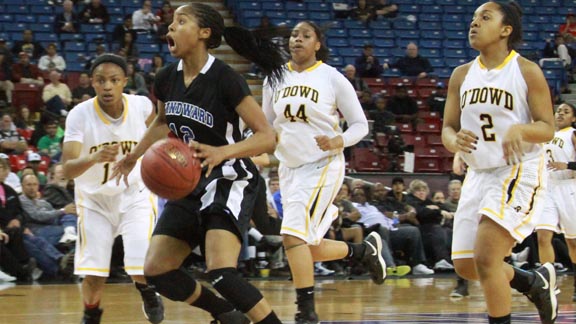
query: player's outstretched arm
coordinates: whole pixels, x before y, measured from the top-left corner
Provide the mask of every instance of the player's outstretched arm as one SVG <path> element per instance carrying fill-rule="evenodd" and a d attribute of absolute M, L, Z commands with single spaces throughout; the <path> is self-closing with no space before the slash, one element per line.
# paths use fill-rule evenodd
<path fill-rule="evenodd" d="M 137 161 L 146 151 L 150 147 L 157 141 L 165 138 L 170 131 L 166 123 L 164 103 L 158 100 L 157 106 L 158 108 L 158 113 L 149 126 L 145 134 L 131 153 L 127 154 L 124 158 L 117 162 L 113 168 L 111 179 L 115 179 L 118 185 L 123 178 L 126 185 L 128 185 L 128 176 L 134 167 Z"/>

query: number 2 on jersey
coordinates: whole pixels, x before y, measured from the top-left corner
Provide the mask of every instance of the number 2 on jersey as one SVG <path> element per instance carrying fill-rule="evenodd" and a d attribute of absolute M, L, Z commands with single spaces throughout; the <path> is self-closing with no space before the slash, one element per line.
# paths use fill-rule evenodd
<path fill-rule="evenodd" d="M 195 139 L 195 136 L 193 131 L 189 126 L 183 125 L 180 126 L 180 131 L 177 130 L 176 127 L 175 123 L 171 123 L 168 125 L 170 129 L 176 136 L 181 137 L 185 143 L 189 143 L 190 141 Z"/>
<path fill-rule="evenodd" d="M 481 127 L 482 131 L 483 137 L 485 141 L 495 141 L 497 136 L 493 133 L 489 132 L 494 126 L 493 124 L 491 115 L 487 114 L 481 114 L 480 116 L 480 120 L 484 121 L 486 123 Z"/>
<path fill-rule="evenodd" d="M 306 114 L 306 111 L 304 103 L 300 105 L 295 115 L 293 115 L 291 110 L 291 106 L 289 103 L 285 108 L 284 113 L 284 117 L 292 122 L 296 122 L 298 118 L 299 119 L 304 122 L 308 122 L 308 118 Z"/>

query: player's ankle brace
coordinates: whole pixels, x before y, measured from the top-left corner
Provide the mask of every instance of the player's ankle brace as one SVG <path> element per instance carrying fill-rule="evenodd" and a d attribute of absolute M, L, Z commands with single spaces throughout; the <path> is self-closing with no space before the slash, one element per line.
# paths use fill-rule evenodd
<path fill-rule="evenodd" d="M 174 301 L 185 301 L 194 293 L 197 284 L 196 281 L 191 274 L 182 268 L 180 268 L 160 275 L 152 276 L 146 276 L 147 283 L 158 292 L 158 293 L 167 298 Z"/>
<path fill-rule="evenodd" d="M 532 284 L 535 278 L 535 276 L 533 272 L 526 271 L 515 267 L 513 267 L 514 271 L 514 276 L 510 282 L 510 286 L 520 292 L 525 293 L 529 291 Z"/>
<path fill-rule="evenodd" d="M 244 313 L 246 313 L 252 309 L 255 305 L 263 299 L 262 294 L 254 287 L 241 277 L 235 268 L 223 268 L 219 269 L 211 270 L 208 274 L 212 285 L 224 298 L 232 303 L 236 308 Z"/>

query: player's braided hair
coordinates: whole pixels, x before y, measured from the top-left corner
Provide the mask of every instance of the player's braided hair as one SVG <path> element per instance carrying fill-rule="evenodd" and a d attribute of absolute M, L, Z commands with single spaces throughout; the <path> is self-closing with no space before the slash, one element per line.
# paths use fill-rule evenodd
<path fill-rule="evenodd" d="M 194 2 L 187 5 L 187 9 L 197 18 L 199 27 L 204 28 L 211 28 L 211 33 L 210 37 L 206 42 L 207 49 L 210 49 L 219 47 L 223 36 L 228 44 L 239 54 L 259 66 L 262 71 L 268 78 L 268 81 L 272 86 L 282 80 L 285 60 L 282 56 L 282 52 L 280 47 L 269 40 L 261 38 L 248 30 L 240 27 L 225 27 L 223 18 L 215 9 L 208 5 Z"/>

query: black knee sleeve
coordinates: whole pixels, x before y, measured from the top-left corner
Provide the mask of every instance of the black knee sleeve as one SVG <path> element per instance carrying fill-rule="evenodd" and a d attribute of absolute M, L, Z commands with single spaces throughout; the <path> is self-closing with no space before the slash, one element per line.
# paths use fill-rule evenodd
<path fill-rule="evenodd" d="M 196 281 L 191 274 L 182 268 L 170 271 L 161 275 L 153 276 L 145 276 L 148 285 L 153 287 L 158 293 L 167 298 L 174 301 L 185 301 L 194 293 L 197 284 Z"/>
<path fill-rule="evenodd" d="M 253 286 L 249 284 L 246 280 L 241 277 L 235 268 L 224 268 L 212 270 L 208 273 L 212 286 L 227 300 L 233 304 L 236 308 L 246 314 L 250 310 L 259 302 L 263 299 L 262 294 Z"/>

